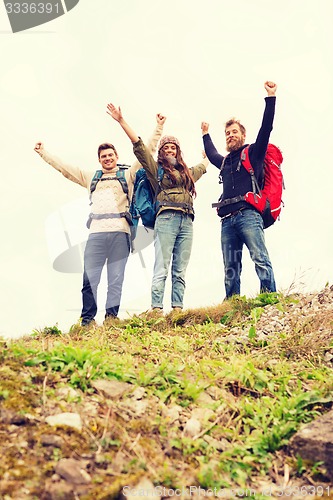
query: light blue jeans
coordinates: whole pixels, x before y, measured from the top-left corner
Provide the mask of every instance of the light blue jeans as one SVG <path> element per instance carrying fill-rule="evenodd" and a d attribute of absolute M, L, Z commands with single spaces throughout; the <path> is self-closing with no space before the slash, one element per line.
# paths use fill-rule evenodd
<path fill-rule="evenodd" d="M 155 260 L 154 267 L 154 272 L 152 282 L 152 307 L 163 308 L 163 301 L 165 288 L 165 284 L 171 259 L 172 257 L 171 276 L 172 283 L 171 296 L 171 307 L 183 307 L 183 300 L 185 289 L 185 279 L 186 269 L 189 262 L 192 247 L 193 235 L 193 222 L 192 217 L 180 211 L 174 210 L 164 210 L 156 219 L 154 231 Z"/>
<path fill-rule="evenodd" d="M 223 256 L 225 272 L 225 289 L 227 298 L 240 293 L 240 277 L 242 269 L 242 257 L 243 245 L 245 244 L 250 252 L 250 256 L 255 265 L 255 269 L 260 281 L 260 292 L 276 292 L 276 286 L 273 271 L 268 252 L 266 248 L 264 234 L 263 221 L 261 216 L 255 209 L 245 209 L 222 220 L 221 229 L 221 244 Z"/>

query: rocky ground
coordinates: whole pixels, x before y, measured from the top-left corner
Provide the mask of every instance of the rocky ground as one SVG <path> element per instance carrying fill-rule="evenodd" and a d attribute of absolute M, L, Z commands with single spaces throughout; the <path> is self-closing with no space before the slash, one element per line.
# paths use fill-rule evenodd
<path fill-rule="evenodd" d="M 35 338 L 12 343 L 0 340 L 0 499 L 5 500 L 109 499 L 121 497 L 133 500 L 139 496 L 197 498 L 210 494 L 224 498 L 333 498 L 333 428 L 332 399 L 326 385 L 333 388 L 333 287 L 327 287 L 319 293 L 297 295 L 274 304 L 255 307 L 232 323 L 216 321 L 228 310 L 209 310 L 210 324 L 200 321 L 206 311 L 189 311 L 170 318 L 110 325 L 108 331 L 97 330 L 83 338 L 78 330 L 55 338 L 53 331 L 42 332 Z M 269 397 L 271 389 L 261 389 L 225 371 L 223 376 L 214 372 L 213 366 L 223 356 L 232 363 L 245 356 L 247 365 L 258 362 L 262 369 L 290 360 L 291 372 L 301 362 L 300 374 L 309 369 L 309 381 L 304 384 L 305 390 L 312 390 L 312 378 L 325 389 L 319 398 L 303 403 L 315 415 L 267 458 L 269 465 L 253 464 L 253 477 L 242 480 L 241 463 L 255 459 L 243 455 L 234 478 L 218 472 L 220 457 L 233 453 L 238 432 L 246 431 L 245 419 L 240 425 L 240 400 L 246 398 L 256 404 L 261 397 Z M 99 357 L 98 346 L 107 346 L 110 356 L 102 377 L 99 371 L 105 362 Z M 178 359 L 177 371 L 168 370 L 168 357 Z M 125 372 L 136 369 L 135 381 Z M 164 362 L 160 362 L 161 353 L 167 353 Z M 152 366 L 159 367 L 150 378 Z M 60 353 L 59 341 L 67 357 Z"/>

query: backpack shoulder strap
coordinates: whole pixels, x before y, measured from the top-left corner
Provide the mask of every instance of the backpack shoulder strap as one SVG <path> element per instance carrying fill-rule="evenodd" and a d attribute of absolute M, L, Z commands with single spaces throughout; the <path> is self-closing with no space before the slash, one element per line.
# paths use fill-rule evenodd
<path fill-rule="evenodd" d="M 241 151 L 241 155 L 240 160 L 245 169 L 252 175 L 253 172 L 254 174 L 254 171 L 249 158 L 249 146 L 247 146 Z"/>
<path fill-rule="evenodd" d="M 225 155 L 221 164 L 220 170 L 223 171 L 226 160 L 228 156 L 228 155 L 229 154 Z"/>
<path fill-rule="evenodd" d="M 159 163 L 158 165 L 157 176 L 158 185 L 156 190 L 155 193 L 155 202 L 156 202 L 159 192 L 162 191 L 161 183 L 164 176 L 164 170 L 162 164 Z"/>
<path fill-rule="evenodd" d="M 251 164 L 249 157 L 249 146 L 247 146 L 241 151 L 240 162 L 247 171 L 251 176 L 252 189 L 253 193 L 261 194 L 260 193 L 261 191 L 257 180 L 255 176 L 254 170 Z"/>
<path fill-rule="evenodd" d="M 116 165 L 120 168 L 119 169 L 116 173 L 116 177 L 119 181 L 121 184 L 124 192 L 128 197 L 128 187 L 127 182 L 125 176 L 125 170 L 130 166 L 128 165 L 122 164 L 118 164 Z M 91 181 L 90 188 L 90 201 L 91 199 L 92 193 L 95 191 L 97 183 L 99 182 L 103 175 L 103 171 L 101 170 L 97 170 L 94 175 Z"/>
<path fill-rule="evenodd" d="M 90 200 L 90 204 L 92 204 L 92 193 L 95 191 L 97 183 L 98 183 L 102 176 L 103 175 L 103 171 L 101 170 L 96 170 L 96 171 L 91 181 L 90 188 L 90 194 L 89 198 Z"/>
<path fill-rule="evenodd" d="M 219 178 L 219 183 L 222 184 L 223 182 L 223 173 L 226 160 L 228 156 L 228 154 L 225 156 L 224 157 L 220 167 Z"/>
<path fill-rule="evenodd" d="M 164 174 L 164 170 L 161 164 L 158 164 L 158 168 L 157 177 L 158 183 L 160 184 L 163 178 Z"/>
<path fill-rule="evenodd" d="M 118 165 L 119 167 L 118 171 L 116 172 L 116 176 L 121 185 L 124 192 L 128 197 L 129 190 L 128 189 L 128 185 L 125 177 L 125 173 L 126 167 L 125 169 L 123 165 Z"/>
<path fill-rule="evenodd" d="M 99 181 L 103 174 L 102 170 L 96 170 L 96 171 L 91 181 L 90 188 L 90 194 L 92 194 L 95 189 L 98 182 Z"/>

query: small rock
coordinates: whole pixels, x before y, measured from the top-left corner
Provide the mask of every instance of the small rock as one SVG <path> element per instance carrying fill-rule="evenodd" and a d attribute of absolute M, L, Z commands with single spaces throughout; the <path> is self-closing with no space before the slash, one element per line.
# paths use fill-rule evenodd
<path fill-rule="evenodd" d="M 9 424 L 16 425 L 14 426 L 24 425 L 28 423 L 29 423 L 29 418 L 28 418 L 24 415 L 19 414 L 5 408 L 1 408 L 0 411 L 0 423 Z"/>
<path fill-rule="evenodd" d="M 65 387 L 63 387 L 59 388 L 56 392 L 56 396 L 62 399 L 66 399 L 70 398 L 71 399 L 75 399 L 79 397 L 80 396 L 78 392 L 76 390 L 69 386 Z"/>
<path fill-rule="evenodd" d="M 201 430 L 201 425 L 200 421 L 195 418 L 191 417 L 186 423 L 184 429 L 184 436 L 193 437 L 197 435 Z"/>
<path fill-rule="evenodd" d="M 93 387 L 105 397 L 110 399 L 114 399 L 119 398 L 127 392 L 132 389 L 133 389 L 133 385 L 115 380 L 107 380 L 102 379 L 96 380 L 91 382 L 92 387 Z"/>
<path fill-rule="evenodd" d="M 137 416 L 141 416 L 144 415 L 147 409 L 148 403 L 148 401 L 144 400 L 134 400 L 132 404 L 128 405 Z"/>
<path fill-rule="evenodd" d="M 210 394 L 208 392 L 204 391 L 198 396 L 198 397 L 196 401 L 200 404 L 209 405 L 214 403 L 214 401 Z"/>
<path fill-rule="evenodd" d="M 122 498 L 125 498 L 127 500 L 138 500 L 138 492 L 145 498 L 159 499 L 161 496 L 150 479 L 146 478 L 142 478 L 139 482 L 132 487 L 128 486 L 125 486 L 122 491 Z"/>
<path fill-rule="evenodd" d="M 322 461 L 325 465 L 328 477 L 333 480 L 333 409 L 327 413 L 321 416 L 309 424 L 300 429 L 292 438 L 290 442 L 290 447 L 294 454 L 312 462 L 317 462 Z"/>
<path fill-rule="evenodd" d="M 64 482 L 57 482 L 59 483 L 51 482 L 47 482 L 45 486 L 45 492 L 46 492 L 48 496 L 47 498 L 51 500 L 67 500 L 68 498 L 72 498 L 73 488 L 72 486 Z"/>
<path fill-rule="evenodd" d="M 230 448 L 230 443 L 225 439 L 223 439 L 219 440 L 214 438 L 209 435 L 205 435 L 203 438 L 206 442 L 212 446 L 217 450 L 220 451 L 224 451 L 229 448 Z"/>
<path fill-rule="evenodd" d="M 55 435 L 44 434 L 42 435 L 41 436 L 41 444 L 44 446 L 51 446 L 59 448 L 61 448 L 64 443 L 64 441 L 62 437 Z"/>
<path fill-rule="evenodd" d="M 82 421 L 80 415 L 76 413 L 64 412 L 66 413 L 61 413 L 56 415 L 50 416 L 45 419 L 45 422 L 52 426 L 67 426 L 75 428 L 80 431 L 82 430 Z"/>
<path fill-rule="evenodd" d="M 80 409 L 82 414 L 89 414 L 90 416 L 94 416 L 98 415 L 99 411 L 98 403 L 97 405 L 96 403 L 89 401 L 85 401 L 81 403 Z"/>
<path fill-rule="evenodd" d="M 62 479 L 61 478 L 58 474 L 54 473 L 51 477 L 51 480 L 54 482 L 58 482 Z"/>
<path fill-rule="evenodd" d="M 328 362 L 332 361 L 333 358 L 333 354 L 329 353 L 331 352 L 326 352 L 324 357 L 324 361 Z"/>
<path fill-rule="evenodd" d="M 165 406 L 164 404 L 162 407 L 162 414 L 169 422 L 171 424 L 178 420 L 179 420 L 182 409 L 179 405 L 174 405 L 170 407 Z"/>
<path fill-rule="evenodd" d="M 208 387 L 205 392 L 206 392 L 215 400 L 223 399 L 225 395 L 226 391 L 218 387 L 218 386 L 213 385 L 209 387 Z"/>
<path fill-rule="evenodd" d="M 72 459 L 61 459 L 57 464 L 55 470 L 57 474 L 63 478 L 68 482 L 72 484 L 89 484 L 91 481 L 91 477 L 83 467 L 83 465 L 80 461 Z"/>
<path fill-rule="evenodd" d="M 213 410 L 206 408 L 195 408 L 192 412 L 192 417 L 195 419 L 200 421 L 201 423 L 206 422 L 212 417 L 216 416 L 215 415 Z"/>
<path fill-rule="evenodd" d="M 23 440 L 21 442 L 20 440 L 17 444 L 18 447 L 21 448 L 25 449 L 29 447 L 29 443 L 27 441 Z"/>
<path fill-rule="evenodd" d="M 134 399 L 140 400 L 141 399 L 145 396 L 146 392 L 144 388 L 142 387 L 138 387 L 132 392 L 131 397 Z"/>

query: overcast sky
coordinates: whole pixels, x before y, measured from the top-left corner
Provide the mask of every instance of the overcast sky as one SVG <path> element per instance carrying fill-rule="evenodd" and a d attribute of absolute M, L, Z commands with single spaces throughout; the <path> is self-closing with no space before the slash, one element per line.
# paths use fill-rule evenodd
<path fill-rule="evenodd" d="M 200 125 L 202 120 L 209 122 L 211 135 L 219 151 L 224 154 L 224 122 L 232 116 L 239 117 L 247 129 L 247 142 L 254 142 L 261 122 L 265 98 L 264 82 L 271 79 L 278 84 L 276 113 L 271 140 L 281 148 L 285 159 L 283 165 L 286 189 L 283 196 L 285 204 L 280 220 L 266 231 L 266 239 L 279 290 L 317 291 L 333 281 L 332 254 L 333 235 L 332 208 L 332 24 L 333 4 L 331 0 L 280 0 L 274 3 L 263 0 L 239 0 L 235 3 L 225 0 L 173 0 L 166 2 L 155 0 L 80 0 L 78 5 L 65 15 L 36 28 L 12 35 L 4 7 L 0 7 L 1 94 L 1 215 L 2 241 L 0 253 L 1 285 L 0 335 L 13 337 L 56 324 L 65 331 L 79 318 L 81 307 L 81 259 L 77 248 L 86 239 L 85 219 L 88 212 L 88 196 L 83 188 L 70 182 L 40 159 L 33 150 L 35 142 L 43 140 L 46 149 L 68 162 L 89 170 L 98 168 L 96 147 L 105 140 L 116 144 L 121 162 L 132 163 L 134 159 L 131 145 L 122 130 L 105 112 L 108 101 L 121 106 L 125 117 L 141 137 L 147 139 L 154 129 L 156 112 L 167 115 L 165 133 L 178 136 L 186 163 L 190 166 L 200 161 L 202 145 Z M 185 308 L 219 304 L 224 298 L 223 268 L 220 246 L 220 221 L 210 204 L 219 198 L 218 170 L 209 164 L 208 172 L 197 184 L 196 214 L 193 250 L 187 273 Z M 148 309 L 150 305 L 150 286 L 153 262 L 153 247 L 150 243 L 142 252 L 131 256 L 127 267 L 121 310 L 121 317 Z M 258 293 L 259 282 L 245 248 L 241 293 L 252 297 Z M 100 288 L 98 322 L 103 320 L 105 295 L 103 283 Z M 168 285 L 165 300 L 166 311 L 170 308 L 170 289 Z"/>

